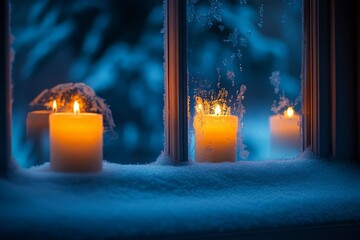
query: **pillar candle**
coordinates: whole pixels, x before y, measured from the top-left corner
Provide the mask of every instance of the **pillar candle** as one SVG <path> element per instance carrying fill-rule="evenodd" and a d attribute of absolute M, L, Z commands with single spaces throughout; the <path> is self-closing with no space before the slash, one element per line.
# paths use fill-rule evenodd
<path fill-rule="evenodd" d="M 222 115 L 215 112 L 215 114 L 197 114 L 194 118 L 194 122 L 193 124 L 195 132 L 195 160 L 199 162 L 232 162 L 236 161 L 237 132 L 238 126 L 238 117 L 231 115 Z"/>
<path fill-rule="evenodd" d="M 56 112 L 57 111 L 57 107 L 56 100 L 54 100 L 52 104 L 53 111 L 47 110 L 41 110 L 29 112 L 27 115 L 26 122 L 26 129 L 27 137 L 32 138 L 36 137 L 43 134 L 44 132 L 48 132 L 49 130 L 49 116 L 52 112 Z"/>
<path fill-rule="evenodd" d="M 289 107 L 283 114 L 278 114 L 270 117 L 270 126 L 271 142 L 272 148 L 279 150 L 291 152 L 289 151 L 300 151 L 300 145 L 301 141 L 300 136 L 300 115 L 294 112 L 293 108 Z"/>
<path fill-rule="evenodd" d="M 31 142 L 32 152 L 35 154 L 33 159 L 35 161 L 27 164 L 30 166 L 33 165 L 40 165 L 45 162 L 49 161 L 49 116 L 53 111 L 41 110 L 38 111 L 32 111 L 27 114 L 26 123 L 26 132 L 27 140 L 30 144 Z"/>
<path fill-rule="evenodd" d="M 54 113 L 50 115 L 50 151 L 51 169 L 55 171 L 70 172 L 93 172 L 100 171 L 102 167 L 103 147 L 103 122 L 102 115 L 91 113 L 79 113 L 77 102 L 74 103 L 74 113 Z"/>
<path fill-rule="evenodd" d="M 53 109 L 52 111 L 48 110 L 40 110 L 29 112 L 26 119 L 26 130 L 27 140 L 32 143 L 33 152 L 36 154 L 35 159 L 36 162 L 30 164 L 39 165 L 45 162 L 49 161 L 49 115 L 57 110 L 56 100 L 54 100 L 52 104 Z"/>
<path fill-rule="evenodd" d="M 34 111 L 30 112 L 27 114 L 26 123 L 26 132 L 28 137 L 30 138 L 38 136 L 45 132 L 49 130 L 49 116 L 52 112 L 53 111 L 44 110 L 40 110 L 38 111 Z"/>

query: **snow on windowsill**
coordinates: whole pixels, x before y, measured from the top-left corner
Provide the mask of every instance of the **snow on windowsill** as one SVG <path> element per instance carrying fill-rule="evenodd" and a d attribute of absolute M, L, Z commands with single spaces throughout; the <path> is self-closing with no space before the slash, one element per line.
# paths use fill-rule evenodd
<path fill-rule="evenodd" d="M 0 179 L 0 235 L 24 235 L 49 238 L 99 237 L 104 238 L 124 236 L 145 236 L 169 234 L 189 234 L 281 228 L 296 226 L 352 221 L 360 221 L 360 168 L 351 164 L 302 157 L 298 159 L 255 162 L 244 161 L 235 163 L 211 164 L 192 163 L 186 166 L 152 165 L 123 165 L 104 163 L 103 171 L 98 174 L 67 174 L 50 172 L 48 164 L 28 170 L 20 170 L 13 175 L 10 181 Z"/>

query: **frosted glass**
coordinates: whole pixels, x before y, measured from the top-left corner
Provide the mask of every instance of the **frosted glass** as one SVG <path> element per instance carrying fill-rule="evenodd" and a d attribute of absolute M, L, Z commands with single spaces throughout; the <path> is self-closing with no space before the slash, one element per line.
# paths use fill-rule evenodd
<path fill-rule="evenodd" d="M 216 100 L 222 91 L 226 92 L 225 100 L 227 107 L 237 103 L 239 96 L 240 89 L 246 87 L 246 90 L 241 98 L 241 104 L 236 106 L 238 111 L 230 113 L 239 117 L 237 145 L 237 160 L 257 160 L 291 158 L 300 155 L 301 87 L 302 47 L 302 0 L 296 0 L 287 1 L 281 0 L 268 1 L 260 0 L 220 1 L 214 0 L 187 0 L 187 47 L 189 103 L 190 118 L 189 125 L 189 158 L 195 159 L 196 138 L 194 128 L 194 119 L 196 115 L 197 97 L 201 96 L 210 101 Z M 278 129 L 271 128 L 271 124 L 278 126 L 277 119 L 270 119 L 274 115 L 281 115 L 289 107 L 293 107 L 296 118 L 289 126 L 296 130 L 294 147 L 290 147 L 286 144 L 279 144 L 276 137 Z"/>

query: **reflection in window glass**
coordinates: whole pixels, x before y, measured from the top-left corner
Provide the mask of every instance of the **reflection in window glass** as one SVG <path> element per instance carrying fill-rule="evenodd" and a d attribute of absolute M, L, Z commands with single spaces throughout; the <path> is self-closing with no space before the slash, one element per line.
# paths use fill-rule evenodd
<path fill-rule="evenodd" d="M 128 163 L 144 163 L 155 160 L 163 148 L 163 125 L 162 121 L 163 99 L 163 36 L 161 32 L 163 25 L 163 0 L 144 1 L 140 0 L 126 1 L 111 0 L 107 1 L 85 1 L 81 0 L 71 1 L 28 1 L 12 0 L 12 30 L 15 40 L 13 44 L 16 54 L 13 70 L 13 89 L 14 93 L 13 116 L 13 155 L 21 166 L 27 167 L 48 161 L 48 140 L 45 133 L 40 143 L 26 141 L 25 121 L 26 115 L 30 110 L 29 104 L 43 89 L 51 88 L 61 83 L 74 82 L 83 82 L 93 88 L 98 96 L 104 99 L 111 109 L 115 124 L 114 133 L 105 133 L 104 138 L 104 159 L 111 162 Z"/>
<path fill-rule="evenodd" d="M 239 0 L 235 1 L 227 0 L 187 0 L 187 32 L 190 114 L 189 146 L 190 158 L 199 161 L 229 161 L 238 160 L 245 159 L 252 160 L 292 158 L 298 156 L 300 152 L 301 91 L 302 35 L 302 0 L 276 0 L 272 1 L 256 0 Z M 216 118 L 216 109 L 220 107 L 220 117 Z"/>

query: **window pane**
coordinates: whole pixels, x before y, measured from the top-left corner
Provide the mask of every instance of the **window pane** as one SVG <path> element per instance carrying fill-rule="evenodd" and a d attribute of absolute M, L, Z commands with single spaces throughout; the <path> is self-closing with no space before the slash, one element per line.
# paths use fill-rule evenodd
<path fill-rule="evenodd" d="M 236 151 L 236 159 L 256 160 L 289 158 L 296 157 L 300 152 L 301 86 L 302 48 L 302 0 L 276 0 L 272 1 L 256 0 L 240 0 L 236 1 L 224 0 L 187 0 L 187 31 L 190 113 L 189 142 L 190 158 L 200 161 L 220 159 L 234 160 L 234 151 Z M 222 118 L 216 119 L 216 109 L 220 105 Z M 284 113 L 292 113 L 290 106 L 294 110 L 294 114 L 290 117 Z"/>
<path fill-rule="evenodd" d="M 115 125 L 114 132 L 107 132 L 104 136 L 104 159 L 111 162 L 128 163 L 144 163 L 155 160 L 163 148 L 163 122 L 158 120 L 163 119 L 163 96 L 164 92 L 163 73 L 163 35 L 160 31 L 163 27 L 163 0 L 144 1 L 140 0 L 126 1 L 111 0 L 103 1 L 94 0 L 90 1 L 77 0 L 73 1 L 30 1 L 12 0 L 12 32 L 15 38 L 13 45 L 16 53 L 13 69 L 14 100 L 13 109 L 13 155 L 21 166 L 27 167 L 49 161 L 49 144 L 48 133 L 41 137 L 40 142 L 27 139 L 25 121 L 28 112 L 34 110 L 28 105 L 40 92 L 60 84 L 71 82 L 83 82 L 93 88 L 98 96 L 104 99 L 111 109 Z"/>

